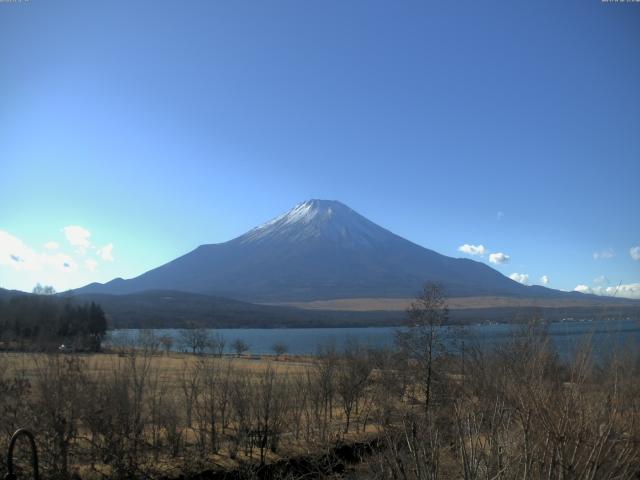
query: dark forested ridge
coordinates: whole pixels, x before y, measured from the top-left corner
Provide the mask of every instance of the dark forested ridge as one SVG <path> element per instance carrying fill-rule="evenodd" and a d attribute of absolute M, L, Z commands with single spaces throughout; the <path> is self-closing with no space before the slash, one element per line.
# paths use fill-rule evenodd
<path fill-rule="evenodd" d="M 97 302 L 104 308 L 111 328 L 177 328 L 193 326 L 212 328 L 276 328 L 299 327 L 350 327 L 380 325 L 397 325 L 404 316 L 404 312 L 379 311 L 375 312 L 359 312 L 311 310 L 304 310 L 291 307 L 271 306 L 248 303 L 227 298 L 176 291 L 155 290 L 125 295 L 91 294 L 79 294 L 72 297 L 77 302 Z"/>

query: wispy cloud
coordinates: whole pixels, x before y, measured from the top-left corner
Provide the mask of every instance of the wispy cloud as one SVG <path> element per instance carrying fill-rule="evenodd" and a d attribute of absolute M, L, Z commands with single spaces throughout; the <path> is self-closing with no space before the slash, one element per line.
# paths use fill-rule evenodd
<path fill-rule="evenodd" d="M 51 250 L 55 250 L 59 248 L 59 243 L 54 241 L 50 241 L 46 243 L 45 242 L 44 247 L 47 249 Z"/>
<path fill-rule="evenodd" d="M 510 256 L 504 253 L 500 252 L 496 252 L 489 255 L 489 259 L 490 263 L 497 264 L 504 264 L 509 263 L 510 259 Z"/>
<path fill-rule="evenodd" d="M 607 277 L 603 275 L 600 275 L 593 280 L 593 284 L 598 286 L 602 286 L 607 285 L 610 283 Z"/>
<path fill-rule="evenodd" d="M 98 262 L 94 259 L 93 258 L 89 258 L 84 261 L 84 264 L 87 269 L 88 270 L 92 272 L 96 270 L 98 266 Z"/>
<path fill-rule="evenodd" d="M 90 240 L 91 234 L 88 230 L 80 226 L 76 225 L 70 225 L 63 228 L 64 233 L 68 241 L 72 246 L 77 247 L 78 251 L 81 255 L 84 255 L 91 244 Z"/>
<path fill-rule="evenodd" d="M 97 254 L 105 261 L 112 262 L 114 261 L 113 252 L 114 247 L 113 243 L 110 243 L 106 245 L 97 250 Z"/>
<path fill-rule="evenodd" d="M 497 221 L 501 221 L 504 217 L 505 216 L 504 212 L 500 211 L 498 211 L 496 217 L 497 217 Z"/>
<path fill-rule="evenodd" d="M 462 245 L 458 247 L 458 251 L 471 255 L 478 255 L 482 256 L 487 252 L 486 248 L 482 245 L 462 244 L 464 245 Z"/>
<path fill-rule="evenodd" d="M 629 252 L 632 259 L 636 261 L 640 261 L 640 246 L 634 246 L 636 247 L 632 247 Z"/>
<path fill-rule="evenodd" d="M 599 251 L 593 253 L 593 259 L 609 259 L 614 257 L 615 253 L 613 249 L 612 248 L 608 248 L 603 250 Z"/>
<path fill-rule="evenodd" d="M 508 277 L 511 279 L 522 284 L 527 285 L 528 285 L 529 281 L 529 275 L 527 274 L 520 273 L 514 272 Z"/>

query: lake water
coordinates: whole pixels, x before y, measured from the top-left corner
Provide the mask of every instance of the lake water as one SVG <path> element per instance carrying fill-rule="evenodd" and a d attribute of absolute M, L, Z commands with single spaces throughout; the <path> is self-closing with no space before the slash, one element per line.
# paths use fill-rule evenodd
<path fill-rule="evenodd" d="M 394 345 L 396 327 L 372 327 L 370 328 L 298 328 L 276 329 L 221 329 L 209 330 L 213 334 L 221 334 L 225 339 L 227 353 L 233 353 L 230 344 L 237 339 L 242 339 L 249 347 L 249 354 L 271 354 L 273 345 L 279 343 L 286 345 L 289 354 L 315 354 L 319 347 L 333 344 L 339 349 L 351 339 L 356 339 L 359 344 L 374 347 L 390 347 Z M 549 324 L 548 331 L 559 352 L 563 355 L 569 354 L 586 339 L 590 339 L 596 353 L 604 353 L 616 346 L 629 345 L 635 348 L 640 348 L 640 321 L 631 319 L 623 320 L 591 321 L 568 321 Z M 461 336 L 456 334 L 458 340 L 464 339 L 467 344 L 475 343 L 485 346 L 495 346 L 508 341 L 519 332 L 521 327 L 504 324 L 466 326 Z M 136 341 L 140 331 L 135 329 L 123 329 L 110 331 L 106 343 L 120 344 Z M 158 336 L 167 335 L 174 339 L 172 349 L 177 351 L 186 350 L 181 341 L 181 329 L 160 329 L 153 332 Z"/>

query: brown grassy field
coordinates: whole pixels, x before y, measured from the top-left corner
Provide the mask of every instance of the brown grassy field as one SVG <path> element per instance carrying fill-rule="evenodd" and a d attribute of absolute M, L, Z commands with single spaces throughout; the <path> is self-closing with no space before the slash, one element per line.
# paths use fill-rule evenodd
<path fill-rule="evenodd" d="M 276 368 L 283 375 L 301 374 L 313 362 L 313 357 L 284 355 L 280 357 L 266 355 L 261 357 L 237 356 L 227 356 L 223 358 L 208 356 L 209 360 L 218 367 L 229 364 L 239 371 L 255 374 L 259 374 L 269 367 Z M 156 352 L 151 357 L 151 368 L 158 371 L 162 372 L 162 380 L 172 387 L 176 387 L 185 365 L 202 360 L 203 356 L 174 352 L 168 354 Z M 30 380 L 34 380 L 39 366 L 44 363 L 51 354 L 24 352 L 0 352 L 0 357 L 5 370 L 5 375 L 23 375 Z M 109 372 L 126 361 L 129 355 L 115 352 L 105 352 L 101 353 L 74 354 L 74 356 L 82 360 L 88 375 L 97 378 Z"/>
<path fill-rule="evenodd" d="M 352 415 L 350 431 L 345 432 L 343 412 L 335 398 L 326 411 L 316 413 L 321 419 L 302 418 L 300 399 L 301 390 L 312 389 L 317 366 L 314 358 L 294 356 L 229 356 L 221 358 L 208 355 L 132 351 L 127 353 L 55 354 L 15 352 L 0 354 L 0 379 L 17 379 L 29 386 L 21 392 L 12 392 L 9 384 L 6 393 L 18 393 L 19 399 L 4 398 L 6 411 L 15 409 L 14 399 L 33 410 L 12 422 L 0 421 L 3 434 L 7 435 L 17 427 L 25 425 L 34 431 L 41 445 L 46 445 L 44 454 L 59 455 L 55 443 L 49 446 L 51 439 L 41 440 L 50 433 L 42 430 L 57 427 L 32 420 L 44 411 L 39 407 L 56 397 L 56 411 L 49 412 L 55 417 L 73 404 L 76 425 L 65 452 L 73 466 L 57 467 L 45 463 L 45 467 L 77 473 L 83 478 L 117 477 L 121 475 L 112 465 L 89 458 L 96 433 L 92 432 L 90 414 L 79 414 L 86 402 L 92 403 L 98 416 L 118 403 L 124 409 L 137 409 L 124 423 L 136 423 L 135 416 L 144 416 L 138 439 L 128 439 L 126 449 L 132 448 L 131 443 L 141 450 L 135 466 L 130 465 L 122 468 L 159 475 L 173 475 L 212 468 L 236 469 L 245 463 L 268 463 L 321 451 L 338 440 L 352 442 L 368 438 L 378 430 L 372 423 L 359 424 L 360 416 Z M 207 418 L 221 414 L 211 409 L 230 409 L 235 402 L 240 413 L 238 418 L 220 419 L 221 425 L 207 425 Z M 267 428 L 277 433 L 277 450 L 272 444 L 272 439 L 265 440 L 261 451 L 262 433 Z M 160 404 L 170 406 L 169 419 L 162 418 Z M 218 437 L 217 445 L 204 445 L 212 433 Z M 100 395 L 98 385 L 111 385 L 103 391 L 109 395 Z M 260 395 L 271 396 L 266 404 L 260 404 Z M 295 425 L 288 416 L 298 409 Z M 109 418 L 117 417 L 119 412 L 110 412 Z M 108 431 L 98 435 L 108 437 Z M 172 424 L 176 431 L 169 433 Z M 117 391 L 123 385 L 126 391 Z M 316 419 L 320 425 L 311 425 Z M 303 402 L 308 400 L 305 391 Z M 0 444 L 6 445 L 6 437 Z"/>
<path fill-rule="evenodd" d="M 525 307 L 548 308 L 603 307 L 602 300 L 589 298 L 583 299 L 544 299 L 486 296 L 481 297 L 453 297 L 448 299 L 448 305 L 451 310 L 498 308 L 512 307 L 521 308 Z M 414 299 L 410 298 L 347 298 L 343 299 L 321 300 L 306 302 L 271 303 L 270 305 L 290 306 L 304 309 L 317 310 L 356 311 L 404 311 L 408 309 Z M 620 300 L 616 305 L 621 306 L 639 306 L 638 302 Z"/>

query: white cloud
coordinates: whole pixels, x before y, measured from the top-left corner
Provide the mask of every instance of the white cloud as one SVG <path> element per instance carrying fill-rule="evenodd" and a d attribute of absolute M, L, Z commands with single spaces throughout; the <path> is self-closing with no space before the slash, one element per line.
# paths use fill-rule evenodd
<path fill-rule="evenodd" d="M 640 261 L 640 246 L 635 246 L 630 249 L 630 255 L 633 260 Z"/>
<path fill-rule="evenodd" d="M 578 285 L 574 288 L 574 291 L 582 293 L 592 293 L 592 289 L 589 286 L 582 284 Z"/>
<path fill-rule="evenodd" d="M 39 255 L 25 244 L 18 238 L 5 231 L 0 230 L 0 265 L 8 266 L 16 270 L 40 270 L 42 267 Z"/>
<path fill-rule="evenodd" d="M 109 243 L 109 244 L 102 247 L 102 248 L 98 249 L 96 253 L 105 261 L 113 262 L 114 261 L 113 252 L 113 247 L 114 249 L 113 243 Z"/>
<path fill-rule="evenodd" d="M 486 248 L 482 245 L 475 245 L 465 244 L 458 247 L 458 251 L 471 255 L 484 255 L 486 252 Z"/>
<path fill-rule="evenodd" d="M 527 285 L 529 282 L 529 275 L 515 272 L 508 277 L 511 279 L 522 284 Z"/>
<path fill-rule="evenodd" d="M 609 259 L 613 257 L 614 257 L 615 251 L 611 248 L 607 248 L 607 249 L 599 251 L 593 253 L 593 258 L 597 260 L 598 259 Z"/>
<path fill-rule="evenodd" d="M 509 263 L 510 259 L 510 256 L 505 254 L 501 252 L 496 252 L 498 253 L 494 253 L 490 254 L 489 259 L 490 263 L 499 264 L 504 264 Z"/>
<path fill-rule="evenodd" d="M 5 231 L 0 231 L 0 266 L 7 266 L 19 271 L 25 270 L 30 271 L 40 271 L 52 268 L 59 271 L 66 272 L 75 270 L 77 265 L 73 258 L 66 254 L 61 252 L 51 254 L 39 253 L 27 246 L 23 241 L 16 237 Z"/>
<path fill-rule="evenodd" d="M 550 279 L 549 276 L 545 275 L 543 275 L 540 277 L 540 281 L 543 285 L 547 285 L 550 283 Z"/>
<path fill-rule="evenodd" d="M 640 299 L 640 283 L 634 283 L 630 284 L 622 284 L 614 286 L 600 286 L 590 287 L 586 285 L 579 285 L 573 290 L 583 293 L 588 293 L 605 296 L 613 296 L 623 298 L 636 299 Z"/>
<path fill-rule="evenodd" d="M 93 272 L 94 271 L 97 269 L 98 263 L 97 261 L 91 258 L 84 260 L 84 264 L 87 269 L 88 270 Z"/>
<path fill-rule="evenodd" d="M 47 249 L 51 250 L 55 250 L 59 248 L 59 243 L 54 241 L 50 241 L 46 243 L 45 242 L 44 247 Z"/>
<path fill-rule="evenodd" d="M 6 231 L 0 230 L 0 278 L 5 288 L 14 288 L 29 292 L 36 283 L 53 286 L 59 291 L 79 287 L 97 279 L 101 260 L 108 261 L 113 261 L 113 244 L 108 244 L 102 248 L 100 257 L 96 257 L 95 253 L 91 255 L 88 249 L 99 250 L 91 244 L 82 255 L 74 248 L 69 246 L 66 241 L 55 249 L 47 248 L 50 242 L 44 243 L 38 242 L 34 248 L 25 241 Z"/>
<path fill-rule="evenodd" d="M 599 287 L 593 291 L 599 295 L 605 295 L 612 296 L 635 299 L 640 299 L 640 283 L 634 283 L 632 284 L 622 284 L 618 286 Z"/>
<path fill-rule="evenodd" d="M 76 225 L 71 225 L 63 228 L 64 233 L 69 243 L 73 246 L 78 247 L 78 253 L 84 255 L 91 244 L 90 239 L 91 233 L 86 229 L 80 226 Z"/>

